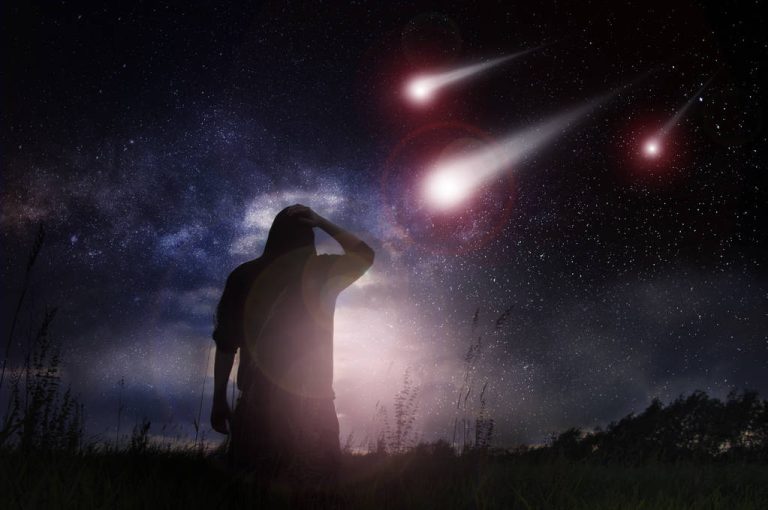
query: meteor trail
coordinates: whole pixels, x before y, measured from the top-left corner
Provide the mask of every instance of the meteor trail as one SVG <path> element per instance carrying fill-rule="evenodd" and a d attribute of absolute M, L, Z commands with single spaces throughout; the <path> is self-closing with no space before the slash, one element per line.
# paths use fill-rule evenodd
<path fill-rule="evenodd" d="M 655 158 L 659 156 L 661 152 L 662 141 L 666 136 L 677 124 L 696 100 L 708 86 L 717 74 L 715 73 L 699 88 L 667 122 L 650 138 L 643 143 L 642 153 L 649 158 Z"/>
<path fill-rule="evenodd" d="M 712 75 L 696 92 L 694 95 L 689 98 L 686 102 L 674 115 L 671 119 L 664 124 L 660 131 L 661 136 L 665 134 L 672 129 L 688 110 L 711 82 L 716 75 Z"/>
<path fill-rule="evenodd" d="M 588 103 L 547 119 L 534 126 L 515 133 L 502 140 L 457 156 L 451 159 L 435 164 L 425 182 L 424 194 L 429 204 L 437 209 L 446 210 L 458 205 L 480 186 L 504 170 L 519 162 L 555 138 L 607 99 L 608 96 L 603 96 Z"/>
<path fill-rule="evenodd" d="M 433 97 L 435 92 L 443 87 L 477 74 L 508 61 L 527 54 L 542 47 L 538 47 L 525 50 L 509 55 L 448 71 L 436 74 L 417 76 L 410 80 L 406 86 L 405 92 L 408 98 L 412 101 L 418 103 L 428 103 Z"/>

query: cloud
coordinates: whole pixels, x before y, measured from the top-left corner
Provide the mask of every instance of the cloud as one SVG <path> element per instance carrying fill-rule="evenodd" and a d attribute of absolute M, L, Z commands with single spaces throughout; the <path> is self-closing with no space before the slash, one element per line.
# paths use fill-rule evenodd
<path fill-rule="evenodd" d="M 345 197 L 337 190 L 318 189 L 314 191 L 307 191 L 295 189 L 283 190 L 259 194 L 250 200 L 246 207 L 245 214 L 236 229 L 236 235 L 229 247 L 229 254 L 234 255 L 252 255 L 259 252 L 263 246 L 274 217 L 285 207 L 299 203 L 308 205 L 324 216 L 330 216 L 340 212 L 346 203 Z"/>

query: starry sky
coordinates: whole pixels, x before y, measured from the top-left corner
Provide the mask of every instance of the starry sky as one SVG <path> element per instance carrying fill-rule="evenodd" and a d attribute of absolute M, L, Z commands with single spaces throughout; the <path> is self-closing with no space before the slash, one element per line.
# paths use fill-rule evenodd
<path fill-rule="evenodd" d="M 407 371 L 419 389 L 416 431 L 421 439 L 451 438 L 454 420 L 476 415 L 482 386 L 499 446 L 542 441 L 549 433 L 573 426 L 594 427 L 644 408 L 654 396 L 666 401 L 699 388 L 719 397 L 748 387 L 768 396 L 768 302 L 765 95 L 766 18 L 756 2 L 639 2 L 631 8 L 608 2 L 541 2 L 506 3 L 314 3 L 255 2 L 3 3 L 2 236 L 3 328 L 5 340 L 36 226 L 42 222 L 48 232 L 19 329 L 24 332 L 46 305 L 60 307 L 53 331 L 64 352 L 63 376 L 85 404 L 89 438 L 113 437 L 119 400 L 125 402 L 123 428 L 147 417 L 155 435 L 190 437 L 203 395 L 203 429 L 209 439 L 221 438 L 207 426 L 212 372 L 212 316 L 228 272 L 260 254 L 272 218 L 283 207 L 301 202 L 359 234 L 378 252 L 374 268 L 339 298 L 336 315 L 335 390 L 342 435 L 363 444 L 382 428 L 380 407 L 389 409 Z M 610 97 L 561 134 L 497 176 L 456 209 L 435 212 L 424 205 L 421 188 L 430 161 L 450 148 L 483 146 L 607 93 Z M 438 93 L 429 105 L 416 106 L 403 99 L 403 84 L 413 74 L 455 68 L 531 48 L 540 48 Z M 667 135 L 659 158 L 644 158 L 640 148 L 645 138 L 669 120 L 714 75 Z M 25 348 L 22 334 L 13 343 L 10 366 L 18 368 Z M 340 252 L 334 241 L 319 233 L 319 251 Z M 457 396 L 468 388 L 467 406 L 457 410 Z"/>

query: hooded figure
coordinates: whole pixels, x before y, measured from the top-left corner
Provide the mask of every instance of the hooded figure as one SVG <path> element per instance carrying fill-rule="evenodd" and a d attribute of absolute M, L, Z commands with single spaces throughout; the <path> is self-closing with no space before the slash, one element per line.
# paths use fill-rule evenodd
<path fill-rule="evenodd" d="M 237 466 L 255 468 L 267 475 L 289 474 L 321 481 L 335 480 L 340 455 L 338 422 L 333 401 L 333 318 L 336 298 L 340 292 L 363 274 L 373 262 L 373 251 L 356 237 L 319 216 L 310 209 L 299 205 L 284 209 L 274 219 L 261 257 L 241 265 L 230 274 L 217 310 L 216 328 L 213 334 L 217 349 L 217 366 L 220 358 L 240 350 L 237 385 L 241 392 L 231 423 L 230 458 Z M 342 255 L 316 255 L 313 227 L 322 228 L 338 241 L 346 252 Z M 214 407 L 221 406 L 222 379 L 217 368 Z M 227 381 L 223 381 L 225 399 Z"/>

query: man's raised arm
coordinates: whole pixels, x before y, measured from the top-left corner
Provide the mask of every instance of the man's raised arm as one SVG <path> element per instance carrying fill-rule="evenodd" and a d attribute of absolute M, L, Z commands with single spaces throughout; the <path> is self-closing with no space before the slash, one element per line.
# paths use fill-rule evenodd
<path fill-rule="evenodd" d="M 288 215 L 299 215 L 299 221 L 313 227 L 317 227 L 324 231 L 336 240 L 344 250 L 346 254 L 355 255 L 364 264 L 366 269 L 372 265 L 374 260 L 375 254 L 372 248 L 354 234 L 333 223 L 329 220 L 319 215 L 310 208 L 302 205 L 295 205 L 290 208 Z"/>

